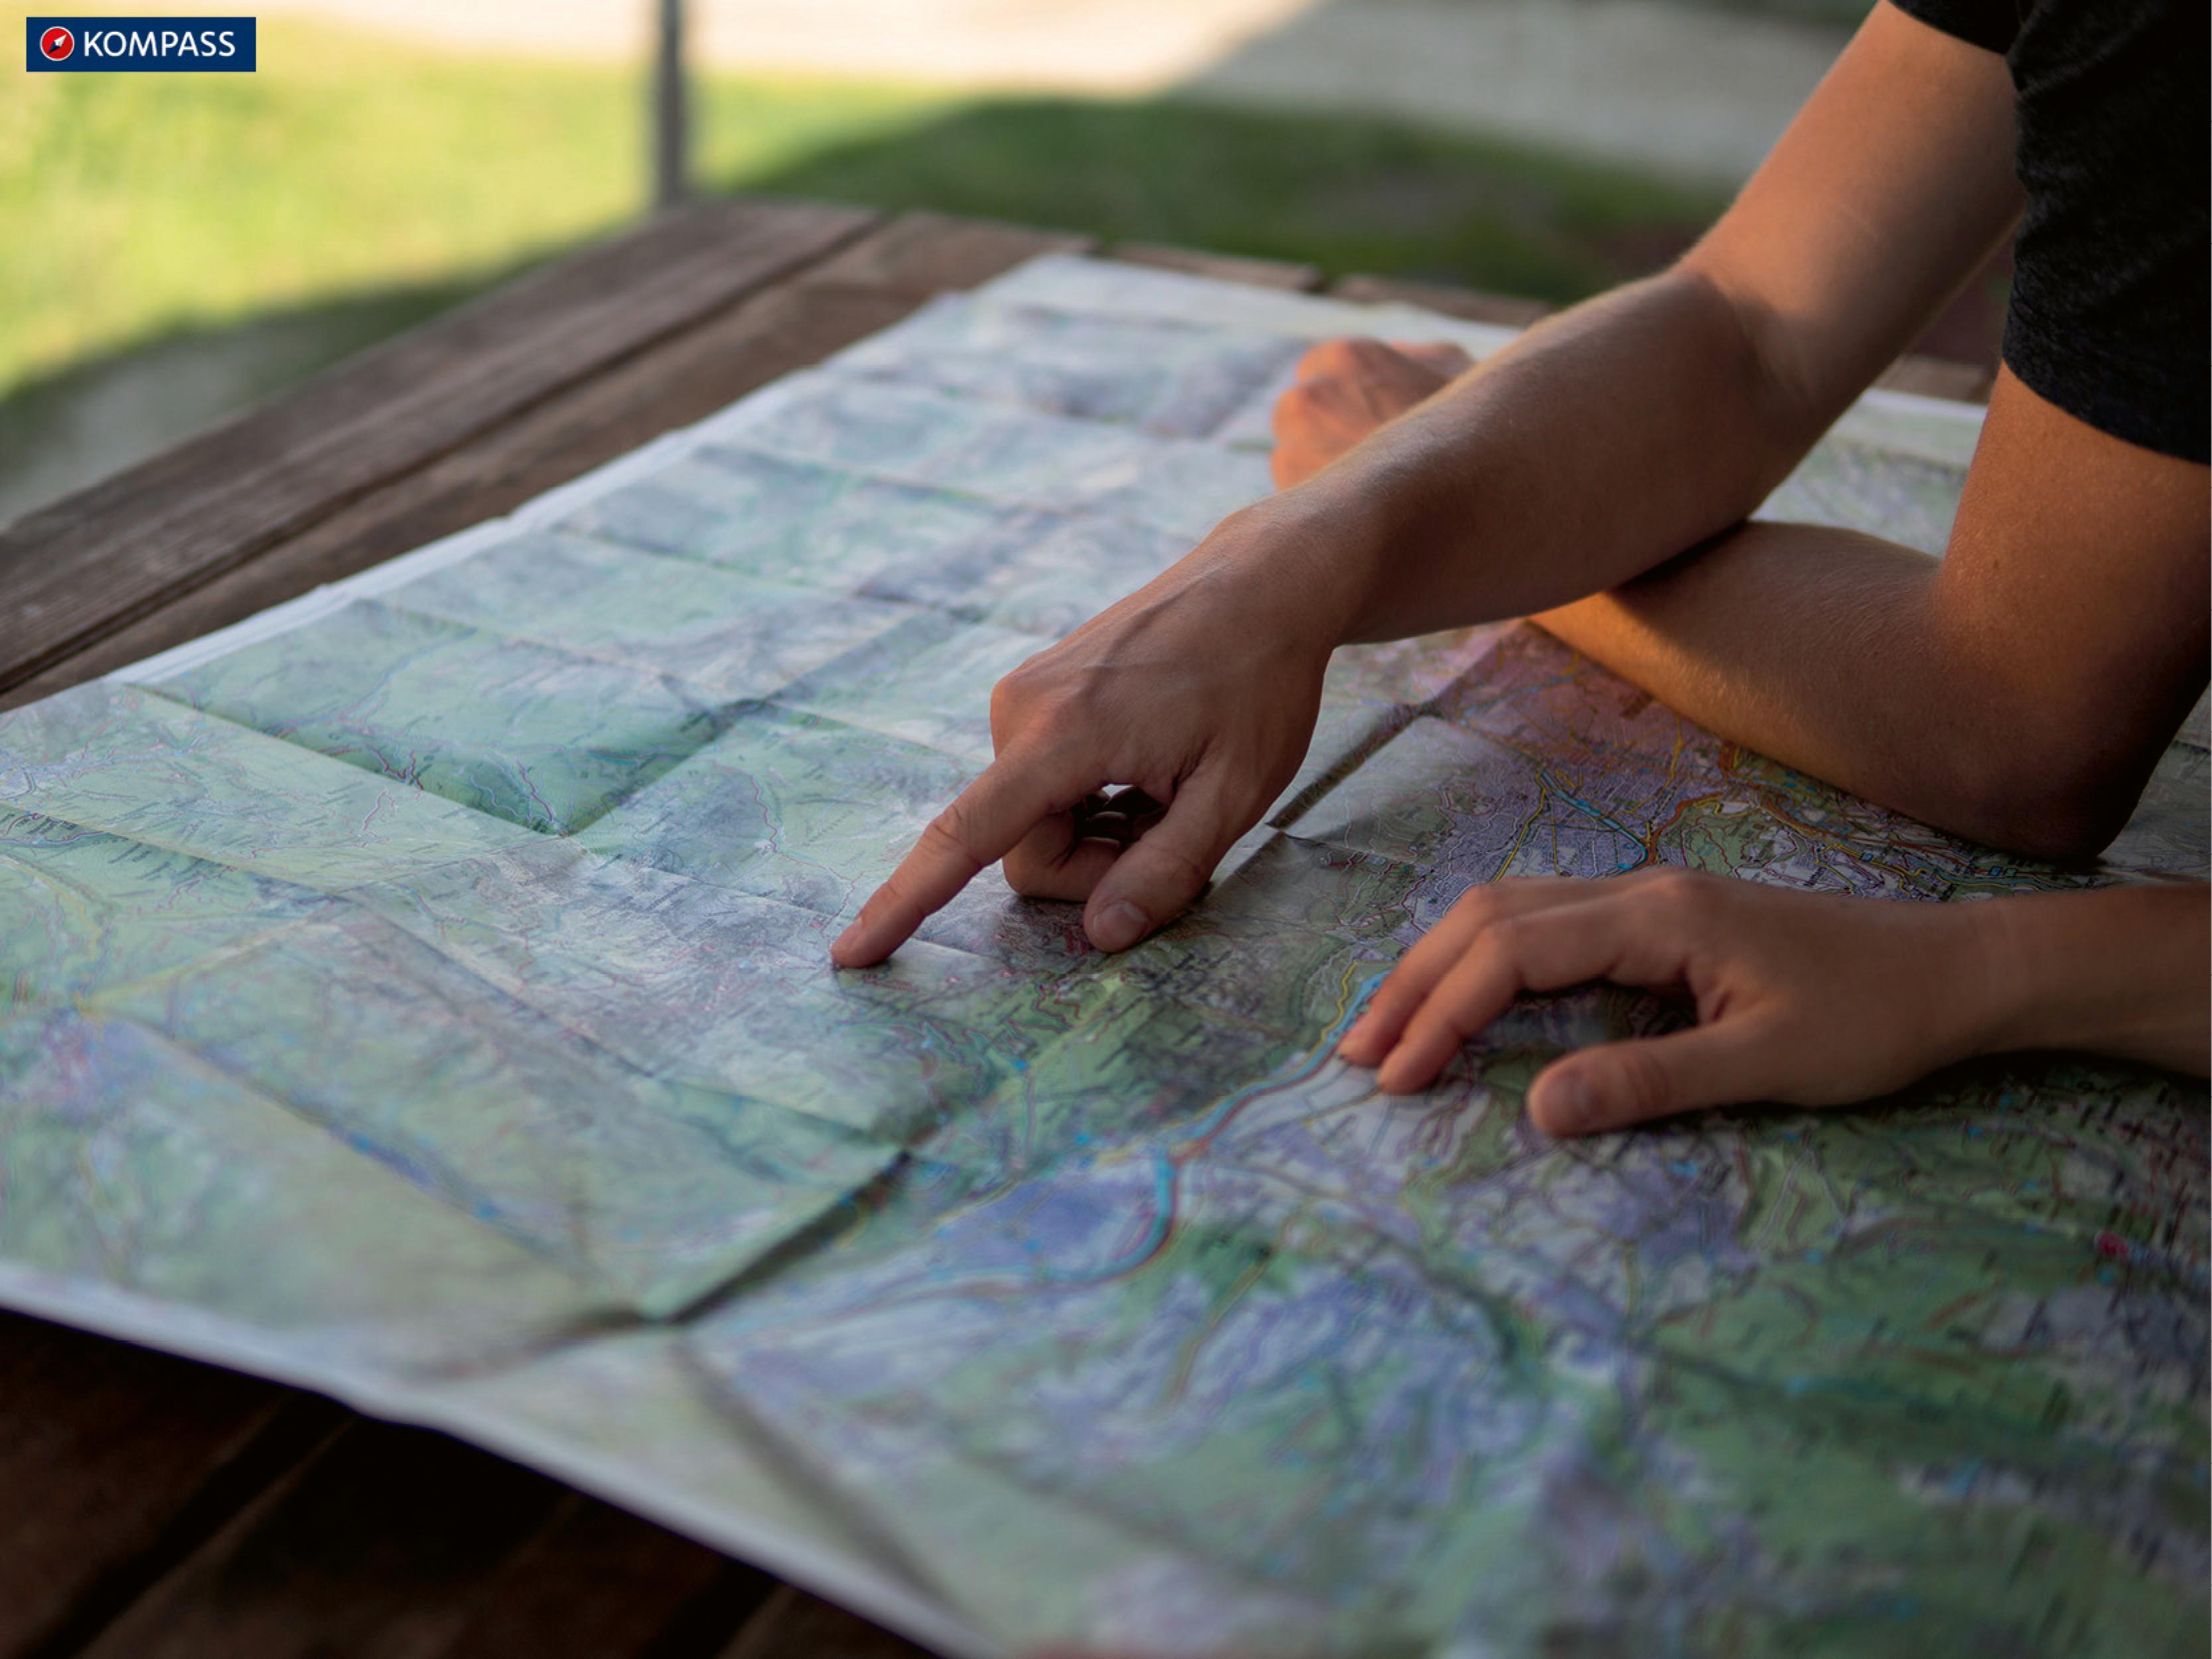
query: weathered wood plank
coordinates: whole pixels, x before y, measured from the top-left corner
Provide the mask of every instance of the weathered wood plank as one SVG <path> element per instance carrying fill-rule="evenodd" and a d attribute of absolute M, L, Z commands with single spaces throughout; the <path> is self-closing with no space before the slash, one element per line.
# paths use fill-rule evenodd
<path fill-rule="evenodd" d="M 514 1659 L 514 1656 L 590 1655 L 594 1659 L 712 1659 L 780 1588 L 773 1577 L 604 1503 L 571 1493 L 554 1521 L 493 1575 L 471 1619 L 453 1639 L 434 1649 L 435 1659 Z"/>
<path fill-rule="evenodd" d="M 0 695 L 0 708 L 32 701 L 185 641 L 503 512 L 667 430 L 707 416 L 749 391 L 895 321 L 927 297 L 915 283 L 926 276 L 964 288 L 1068 239 L 985 225 L 977 234 L 954 221 L 939 243 L 935 216 L 910 216 L 849 246 L 854 260 L 841 272 L 805 271 L 564 392 L 258 553 L 142 619 L 108 634 Z M 886 280 L 878 287 L 860 280 L 872 273 Z"/>
<path fill-rule="evenodd" d="M 48 1650 L 91 1659 L 502 1659 L 512 1654 L 589 1653 L 596 1659 L 712 1659 L 777 1590 L 774 1578 L 655 1525 L 441 1434 L 349 1417 L 344 1427 L 271 1480 L 88 1641 Z"/>
<path fill-rule="evenodd" d="M 1550 314 L 1554 307 L 1542 301 L 1486 293 L 1437 283 L 1354 274 L 1340 279 L 1329 286 L 1328 292 L 1336 297 L 1364 303 L 1405 303 L 1471 320 L 1511 327 L 1525 327 Z"/>
<path fill-rule="evenodd" d="M 130 1606 L 142 1591 L 335 1431 L 346 1414 L 337 1407 L 254 1379 L 19 1316 L 0 1313 L 0 1656 L 71 1653 Z"/>
<path fill-rule="evenodd" d="M 1319 266 L 1245 256 L 1219 254 L 1161 244 L 1123 242 L 1112 245 L 1106 252 L 1113 259 L 1255 286 L 1294 291 L 1313 291 L 1320 288 L 1324 276 Z"/>
<path fill-rule="evenodd" d="M 1910 353 L 1898 359 L 1875 383 L 1883 388 L 1960 402 L 1986 404 L 1994 384 L 1995 374 L 1984 366 Z"/>
<path fill-rule="evenodd" d="M 906 295 L 916 304 L 942 291 L 969 288 L 1028 258 L 1045 252 L 1087 252 L 1097 246 L 1093 237 L 913 210 L 802 272 L 797 281 L 808 289 L 848 287 Z"/>
<path fill-rule="evenodd" d="M 927 1659 L 927 1650 L 831 1603 L 788 1585 L 781 1588 L 719 1656 L 717 1659 Z"/>
<path fill-rule="evenodd" d="M 0 687 L 12 684 L 391 480 L 861 235 L 876 216 L 854 209 L 743 202 L 684 211 L 538 271 L 318 377 L 304 387 L 0 531 Z"/>
<path fill-rule="evenodd" d="M 475 1659 L 519 1653 L 587 1653 L 610 1659 L 707 1659 L 726 1644 L 777 1587 L 769 1576 L 613 1507 L 545 1482 L 546 1519 L 514 1527 L 504 1559 L 476 1553 L 441 1567 L 443 1543 L 394 1545 L 380 1534 L 416 1535 L 430 1509 L 458 1504 L 463 1528 L 514 1510 L 515 1469 L 428 1432 L 375 1425 L 319 1397 L 16 1315 L 0 1315 L 0 1486 L 15 1500 L 0 1510 L 0 1655 L 9 1659 L 147 1651 L 140 1601 L 149 1595 L 190 1625 L 172 1651 L 194 1656 L 343 1651 Z M 293 1620 L 300 1592 L 316 1610 L 293 1646 L 258 1644 L 251 1632 Z M 283 1555 L 300 1528 L 313 1542 L 304 1554 Z M 363 1433 L 375 1443 L 368 1452 L 338 1445 Z M 357 1555 L 368 1571 L 328 1571 Z M 420 1480 L 393 1481 L 387 1458 Z M 295 1571 L 323 1580 L 295 1593 Z"/>
<path fill-rule="evenodd" d="M 560 1484 L 439 1435 L 355 1419 L 321 1450 L 275 1484 L 211 1536 L 82 1650 L 94 1659 L 197 1659 L 217 1654 L 247 1659 L 346 1654 L 351 1659 L 416 1659 L 461 1638 L 483 1607 L 502 1565 L 556 1521 L 571 1498 Z"/>

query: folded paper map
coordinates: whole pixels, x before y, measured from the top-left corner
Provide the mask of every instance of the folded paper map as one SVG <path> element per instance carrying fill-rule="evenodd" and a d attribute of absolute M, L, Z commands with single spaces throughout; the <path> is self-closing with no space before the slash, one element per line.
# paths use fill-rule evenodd
<path fill-rule="evenodd" d="M 1075 907 L 1019 901 L 989 873 L 878 970 L 835 972 L 826 947 L 933 813 L 988 762 L 992 684 L 1267 490 L 1267 411 L 1307 343 L 1344 331 L 1497 349 L 1500 330 L 1056 256 L 957 297 L 515 513 L 112 678 L 0 716 L 0 1302 L 442 1425 L 794 1577 L 951 1653 L 984 1655 L 1054 1640 L 1162 1653 L 2148 1655 L 2201 1643 L 2207 1616 L 2207 1105 L 2203 1089 L 2148 1070 L 2043 1055 L 1962 1067 L 1861 1111 L 1729 1110 L 1589 1141 L 1547 1142 L 1521 1112 L 1533 1073 L 1563 1048 L 1681 1018 L 1650 999 L 1596 988 L 1522 1004 L 1422 1097 L 1385 1100 L 1331 1046 L 1376 978 L 1468 884 L 1528 872 L 1601 877 L 1659 864 L 1911 902 L 2206 873 L 2207 752 L 2185 732 L 2102 868 L 2066 872 L 1954 840 L 1717 739 L 1522 623 L 1339 652 L 1305 768 L 1188 917 L 1120 957 L 1086 950 Z M 1842 421 L 1765 509 L 1942 550 L 1979 411 L 1875 392 Z"/>

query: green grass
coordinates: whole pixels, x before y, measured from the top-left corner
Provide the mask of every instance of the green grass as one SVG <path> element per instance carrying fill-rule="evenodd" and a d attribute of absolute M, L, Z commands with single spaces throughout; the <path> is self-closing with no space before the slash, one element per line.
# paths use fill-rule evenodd
<path fill-rule="evenodd" d="M 0 389 L 70 362 L 159 333 L 375 289 L 452 284 L 605 229 L 638 211 L 642 189 L 639 76 L 614 68 L 457 58 L 270 18 L 260 31 L 260 70 L 252 76 L 10 76 L 0 90 Z M 704 158 L 722 174 L 774 170 L 826 143 L 852 141 L 935 112 L 942 94 L 794 83 L 704 89 Z"/>
<path fill-rule="evenodd" d="M 860 143 L 826 150 L 775 174 L 773 187 L 800 195 L 886 206 L 924 206 L 1099 234 L 1314 263 L 1334 274 L 1356 270 L 1429 276 L 1558 301 L 1571 301 L 1642 270 L 1678 248 L 1723 205 L 1717 195 L 1516 146 L 1379 121 L 1261 112 L 1174 101 L 1137 103 L 1001 100 L 952 112 L 896 143 Z"/>
<path fill-rule="evenodd" d="M 477 278 L 614 226 L 639 210 L 642 191 L 640 77 L 629 69 L 464 58 L 272 18 L 262 30 L 261 70 L 252 76 L 11 76 L 0 100 L 0 393 L 73 361 L 162 334 L 381 289 L 459 294 Z M 916 205 L 1315 262 L 1328 269 L 1419 272 L 1555 299 L 1571 298 L 1638 266 L 1639 247 L 1678 240 L 1713 212 L 1717 201 L 1612 169 L 1380 122 L 1242 112 L 1172 103 L 977 102 L 927 88 L 708 77 L 698 91 L 699 170 L 714 185 L 892 206 Z"/>
<path fill-rule="evenodd" d="M 125 464 L 474 293 L 518 268 L 635 219 L 645 198 L 642 74 L 635 68 L 462 56 L 283 19 L 265 19 L 254 76 L 9 76 L 0 100 L 0 520 Z M 1636 173 L 1387 121 L 1235 110 L 1188 102 L 984 99 L 927 87 L 708 76 L 696 90 L 696 171 L 708 188 L 947 211 L 1316 264 L 1327 271 L 1416 275 L 1563 302 L 1655 266 L 1683 246 L 1723 204 Z"/>

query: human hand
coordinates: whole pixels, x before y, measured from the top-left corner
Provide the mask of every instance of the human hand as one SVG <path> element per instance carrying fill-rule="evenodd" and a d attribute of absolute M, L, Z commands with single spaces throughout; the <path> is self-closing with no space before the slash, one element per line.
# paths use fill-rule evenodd
<path fill-rule="evenodd" d="M 1270 463 L 1277 485 L 1285 489 L 1304 481 L 1380 427 L 1419 404 L 1472 366 L 1473 359 L 1449 343 L 1388 345 L 1372 339 L 1345 338 L 1325 342 L 1308 350 L 1297 367 L 1297 383 L 1277 401 L 1272 420 L 1276 443 Z"/>
<path fill-rule="evenodd" d="M 1027 896 L 1086 901 L 1085 932 L 1099 950 L 1126 950 L 1172 918 L 1199 894 L 1225 851 L 1255 823 L 1293 777 L 1310 740 L 1344 599 L 1342 550 L 1277 498 L 1225 520 L 1191 556 L 1002 678 L 991 696 L 994 763 L 926 828 L 914 848 L 832 946 L 833 961 L 848 968 L 880 962 L 986 866 L 1003 857 L 1009 884 Z M 1134 792 L 1108 799 L 1101 793 L 1119 785 Z"/>
<path fill-rule="evenodd" d="M 1842 898 L 1669 869 L 1604 881 L 1540 878 L 1474 888 L 1406 955 L 1339 1046 L 1347 1060 L 1376 1066 L 1384 1093 L 1409 1093 L 1427 1086 L 1467 1039 L 1487 1027 L 1521 992 L 1556 990 L 1596 980 L 1686 995 L 1696 1002 L 1697 1026 L 1657 1037 L 1597 1045 L 1553 1061 L 1531 1085 L 1527 1106 L 1535 1125 L 1553 1136 L 1611 1129 L 1702 1106 L 1762 1100 L 1820 1107 L 1876 1097 L 1984 1048 L 1994 972 L 1985 921 L 1994 908 Z"/>

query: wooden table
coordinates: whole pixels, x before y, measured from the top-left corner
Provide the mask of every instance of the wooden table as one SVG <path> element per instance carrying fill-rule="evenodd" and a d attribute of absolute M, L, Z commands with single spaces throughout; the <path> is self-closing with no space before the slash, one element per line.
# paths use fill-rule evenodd
<path fill-rule="evenodd" d="M 674 213 L 536 271 L 210 432 L 0 531 L 0 708 L 33 701 L 489 518 L 892 322 L 939 291 L 969 287 L 1040 252 L 1091 250 L 1089 239 L 928 215 L 740 200 Z M 319 1654 L 370 1659 L 587 1655 L 601 1659 L 889 1659 L 920 1650 L 759 1571 L 441 1434 L 377 1423 L 313 1395 L 17 1316 L 0 1314 L 0 1659 L 260 1659 Z M 1350 276 L 1333 289 L 1350 299 L 1403 299 L 1486 321 L 1527 323 L 1542 307 L 1427 285 Z M 1318 289 L 1321 274 L 1305 267 L 1123 245 L 1111 256 L 1273 287 Z M 1948 396 L 1985 396 L 1986 375 L 1961 365 L 1905 359 L 1888 383 Z"/>

